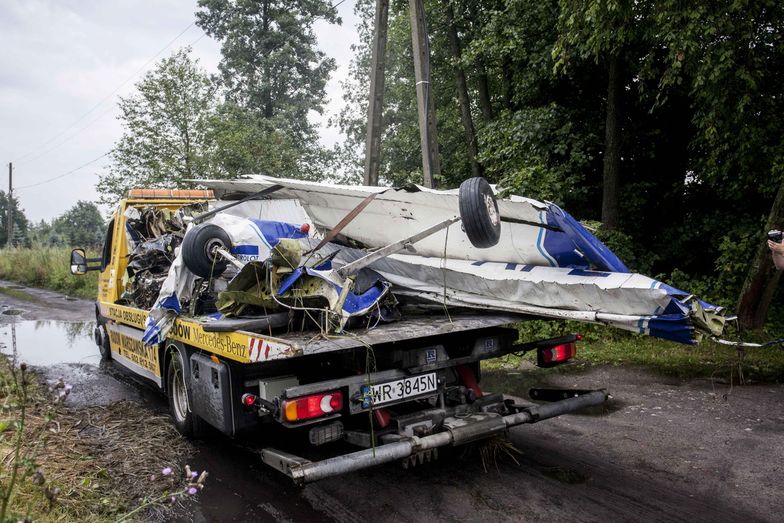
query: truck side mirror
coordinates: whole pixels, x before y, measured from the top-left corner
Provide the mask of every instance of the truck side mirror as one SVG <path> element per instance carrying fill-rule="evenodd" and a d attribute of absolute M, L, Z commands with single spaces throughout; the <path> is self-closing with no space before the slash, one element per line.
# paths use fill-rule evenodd
<path fill-rule="evenodd" d="M 87 259 L 85 253 L 84 249 L 77 248 L 72 250 L 70 258 L 70 270 L 73 275 L 83 275 L 89 271 L 100 270 L 100 266 L 90 266 L 88 262 L 100 261 L 100 259 Z"/>

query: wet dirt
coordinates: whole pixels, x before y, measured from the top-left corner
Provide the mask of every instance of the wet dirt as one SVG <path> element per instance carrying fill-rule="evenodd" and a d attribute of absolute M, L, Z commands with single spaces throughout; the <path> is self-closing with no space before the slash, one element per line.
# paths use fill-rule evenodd
<path fill-rule="evenodd" d="M 0 323 L 0 351 L 20 363 L 30 365 L 48 381 L 53 382 L 62 378 L 65 382 L 76 385 L 68 397 L 67 404 L 73 407 L 85 407 L 110 404 L 124 399 L 139 400 L 145 397 L 153 404 L 160 401 L 160 397 L 145 383 L 111 364 L 102 361 L 93 339 L 94 321 L 75 322 L 40 320 L 19 320 L 11 323 Z"/>
<path fill-rule="evenodd" d="M 405 470 L 393 464 L 325 480 L 298 490 L 281 474 L 260 465 L 257 453 L 219 436 L 201 445 L 195 462 L 211 471 L 213 484 L 177 521 L 365 521 L 705 521 L 778 521 L 784 497 L 778 492 L 784 465 L 784 387 L 780 383 L 738 387 L 709 380 L 683 380 L 659 377 L 641 369 L 602 366 L 577 373 L 544 375 L 524 370 L 485 372 L 484 387 L 524 395 L 529 387 L 606 388 L 614 393 L 606 407 L 511 429 L 509 438 L 517 450 L 507 451 L 491 445 L 484 458 L 477 447 L 442 452 L 438 462 Z"/>
<path fill-rule="evenodd" d="M 395 463 L 297 488 L 284 475 L 261 464 L 254 441 L 237 442 L 215 433 L 193 445 L 192 468 L 210 471 L 207 487 L 189 506 L 168 518 L 172 521 L 204 522 L 221 521 L 602 521 L 779 521 L 784 500 L 779 488 L 784 469 L 784 385 L 762 384 L 738 387 L 727 382 L 665 378 L 635 368 L 599 367 L 578 372 L 545 374 L 519 369 L 483 373 L 483 388 L 524 396 L 528 387 L 607 388 L 613 396 L 607 408 L 515 428 L 509 433 L 516 452 L 497 445 L 483 454 L 473 447 L 442 452 L 439 461 L 405 470 Z M 70 301 L 44 290 L 36 295 L 49 305 L 22 303 L 0 294 L 0 310 L 14 308 L 25 310 L 20 316 L 0 317 L 0 340 L 6 353 L 15 330 L 18 354 L 53 378 L 62 375 L 75 386 L 69 401 L 84 406 L 132 398 L 156 413 L 166 409 L 164 397 L 114 364 L 101 361 L 91 339 L 92 302 Z M 37 321 L 48 317 L 81 324 Z"/>
<path fill-rule="evenodd" d="M 200 494 L 197 500 L 173 517 L 171 521 L 200 523 L 204 522 L 225 521 L 281 522 L 290 521 L 325 522 L 350 520 L 322 507 L 319 498 L 312 499 L 307 490 L 298 488 L 286 477 L 262 464 L 258 454 L 251 448 L 240 446 L 217 433 L 197 444 L 198 453 L 189 461 L 196 470 L 209 470 L 209 485 Z"/>
<path fill-rule="evenodd" d="M 22 319 L 33 320 L 87 321 L 95 319 L 95 307 L 93 301 L 68 296 L 44 289 L 24 286 L 5 280 L 0 280 L 0 287 L 14 290 L 13 294 L 0 293 L 0 312 L 16 309 L 22 311 L 20 315 Z M 0 323 L 5 323 L 13 320 L 0 316 Z"/>
<path fill-rule="evenodd" d="M 283 475 L 260 465 L 256 452 L 219 437 L 202 444 L 195 461 L 212 472 L 212 486 L 177 521 L 468 521 L 686 521 L 691 522 L 742 521 L 779 521 L 783 499 L 779 491 L 784 459 L 784 386 L 775 384 L 738 387 L 720 386 L 705 380 L 661 382 L 659 378 L 639 369 L 594 368 L 577 375 L 555 376 L 545 383 L 521 379 L 520 387 L 549 385 L 567 388 L 610 388 L 615 391 L 611 409 L 586 415 L 569 415 L 512 429 L 509 436 L 517 451 L 490 449 L 484 457 L 477 447 L 442 452 L 440 461 L 406 470 L 396 463 L 322 481 L 297 490 Z M 509 377 L 485 373 L 485 387 L 501 384 Z"/>

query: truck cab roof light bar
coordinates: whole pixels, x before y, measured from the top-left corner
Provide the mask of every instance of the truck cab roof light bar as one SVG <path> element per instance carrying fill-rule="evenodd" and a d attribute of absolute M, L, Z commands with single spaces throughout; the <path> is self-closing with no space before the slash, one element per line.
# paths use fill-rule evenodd
<path fill-rule="evenodd" d="M 127 199 L 214 199 L 214 193 L 211 189 L 199 190 L 175 189 L 130 189 L 127 194 Z"/>

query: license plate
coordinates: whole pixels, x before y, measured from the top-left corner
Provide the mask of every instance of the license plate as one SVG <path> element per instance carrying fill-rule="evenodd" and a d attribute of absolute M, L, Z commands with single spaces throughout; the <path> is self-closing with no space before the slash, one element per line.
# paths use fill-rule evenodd
<path fill-rule="evenodd" d="M 437 390 L 437 383 L 436 372 L 422 375 L 411 377 L 401 379 L 371 386 L 371 394 L 373 405 L 377 406 L 411 397 L 418 396 Z"/>

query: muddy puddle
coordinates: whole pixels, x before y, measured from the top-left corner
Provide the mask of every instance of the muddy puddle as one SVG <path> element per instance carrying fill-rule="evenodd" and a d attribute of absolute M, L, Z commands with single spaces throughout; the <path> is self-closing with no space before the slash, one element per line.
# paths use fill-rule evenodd
<path fill-rule="evenodd" d="M 77 407 L 86 407 L 109 404 L 126 399 L 142 401 L 148 406 L 159 412 L 161 400 L 152 387 L 145 384 L 117 367 L 102 361 L 93 337 L 94 321 L 85 321 L 20 320 L 10 323 L 0 323 L 0 352 L 14 359 L 17 364 L 23 362 L 33 367 L 49 382 L 61 379 L 74 386 L 67 404 Z"/>
<path fill-rule="evenodd" d="M 84 364 L 99 365 L 100 355 L 93 340 L 94 322 L 72 322 L 41 320 L 32 321 L 21 320 L 11 323 L 0 324 L 0 351 L 16 359 L 16 361 L 39 367 L 66 364 Z"/>

